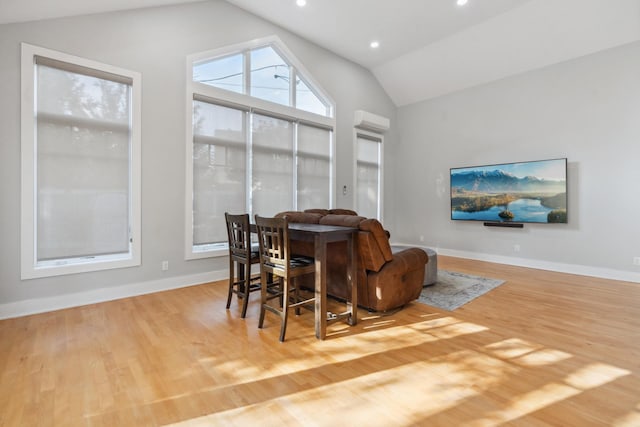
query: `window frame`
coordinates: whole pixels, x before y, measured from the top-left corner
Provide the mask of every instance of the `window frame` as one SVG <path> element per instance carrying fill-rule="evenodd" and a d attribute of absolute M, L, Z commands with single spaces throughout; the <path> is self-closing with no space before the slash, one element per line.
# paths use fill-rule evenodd
<path fill-rule="evenodd" d="M 193 243 L 193 137 L 193 100 L 198 99 L 217 104 L 247 111 L 247 130 L 251 135 L 251 115 L 255 113 L 331 130 L 330 164 L 331 162 L 330 179 L 333 185 L 330 189 L 330 204 L 335 206 L 335 147 L 336 135 L 335 103 L 313 79 L 311 75 L 277 36 L 271 36 L 203 52 L 188 55 L 186 61 L 186 96 L 185 100 L 186 144 L 185 169 L 186 173 L 185 186 L 185 244 L 184 251 L 186 260 L 201 259 L 228 255 L 227 242 L 202 246 L 196 250 Z M 317 96 L 328 103 L 327 115 L 325 116 L 248 95 L 193 81 L 193 67 L 195 63 L 208 59 L 219 58 L 243 52 L 246 62 L 251 50 L 270 46 L 289 64 L 292 71 L 292 81 L 297 76 L 302 79 Z M 247 158 L 247 187 L 252 183 L 249 179 L 251 166 Z M 247 139 L 247 154 L 251 151 L 249 135 Z M 249 87 L 248 77 L 245 72 L 245 89 Z M 245 204 L 249 203 L 250 193 L 247 189 Z"/>
<path fill-rule="evenodd" d="M 22 280 L 137 266 L 141 265 L 141 80 L 141 73 L 26 43 L 21 43 L 21 276 Z M 37 262 L 37 198 L 36 189 L 38 165 L 37 159 L 36 84 L 36 56 L 49 60 L 58 61 L 82 68 L 95 70 L 99 74 L 110 74 L 131 80 L 131 95 L 129 146 L 129 248 L 127 253 L 92 256 L 86 256 Z"/>

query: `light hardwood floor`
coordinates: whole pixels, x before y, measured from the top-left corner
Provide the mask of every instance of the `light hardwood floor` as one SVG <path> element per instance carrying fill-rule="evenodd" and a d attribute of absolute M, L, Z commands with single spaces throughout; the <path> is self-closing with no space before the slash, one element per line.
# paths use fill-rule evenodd
<path fill-rule="evenodd" d="M 268 313 L 264 330 L 257 329 L 257 294 L 252 295 L 246 320 L 240 318 L 240 306 L 235 299 L 230 310 L 225 310 L 226 282 L 220 282 L 20 318 L 0 321 L 0 426 L 145 426 L 149 425 L 328 426 L 342 425 L 359 426 L 640 426 L 640 285 L 439 256 L 439 268 L 504 279 L 506 283 L 451 313 L 414 302 L 395 314 L 382 316 L 360 310 L 360 323 L 353 328 L 339 322 L 329 326 L 327 341 L 315 340 L 311 312 L 291 317 L 286 343 L 278 343 L 278 319 Z"/>

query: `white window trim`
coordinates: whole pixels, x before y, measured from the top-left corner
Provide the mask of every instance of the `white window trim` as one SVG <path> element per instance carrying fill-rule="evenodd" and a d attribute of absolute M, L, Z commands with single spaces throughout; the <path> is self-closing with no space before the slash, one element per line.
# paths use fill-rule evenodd
<path fill-rule="evenodd" d="M 352 188 L 354 189 L 353 194 L 353 202 L 354 210 L 357 210 L 357 163 L 358 137 L 363 136 L 366 138 L 374 140 L 379 140 L 379 156 L 380 160 L 379 165 L 379 173 L 378 192 L 379 196 L 378 205 L 378 213 L 380 222 L 384 223 L 384 171 L 384 135 L 380 133 L 370 131 L 355 127 L 353 134 L 353 175 L 352 177 L 353 181 Z"/>
<path fill-rule="evenodd" d="M 21 177 L 22 181 L 21 192 L 21 279 L 29 279 L 136 266 L 141 265 L 141 87 L 141 74 L 139 73 L 37 46 L 21 43 Z M 36 196 L 35 191 L 36 155 L 36 141 L 34 113 L 35 109 L 35 66 L 34 59 L 36 55 L 106 72 L 127 77 L 132 79 L 132 113 L 130 182 L 131 188 L 130 205 L 131 211 L 130 250 L 128 254 L 78 258 L 38 263 L 36 259 Z"/>
<path fill-rule="evenodd" d="M 331 171 L 331 182 L 335 183 L 336 168 L 335 161 L 336 122 L 335 115 L 335 103 L 331 97 L 321 90 L 321 86 L 316 82 L 304 66 L 276 35 L 254 40 L 190 55 L 186 57 L 186 97 L 185 102 L 186 144 L 185 168 L 186 172 L 185 187 L 185 244 L 184 251 L 186 260 L 201 259 L 228 255 L 228 249 L 226 243 L 203 246 L 194 251 L 193 238 L 193 102 L 195 94 L 211 98 L 212 102 L 257 113 L 265 112 L 267 115 L 278 116 L 297 122 L 305 122 L 333 129 L 330 151 Z M 304 78 L 305 83 L 317 91 L 319 96 L 330 103 L 328 116 L 324 116 L 243 94 L 222 89 L 193 81 L 193 64 L 205 59 L 228 55 L 242 51 L 263 47 L 272 45 Z M 334 186 L 330 189 L 332 207 L 336 204 Z M 248 133 L 252 132 L 248 120 Z M 247 192 L 247 200 L 251 197 Z"/>

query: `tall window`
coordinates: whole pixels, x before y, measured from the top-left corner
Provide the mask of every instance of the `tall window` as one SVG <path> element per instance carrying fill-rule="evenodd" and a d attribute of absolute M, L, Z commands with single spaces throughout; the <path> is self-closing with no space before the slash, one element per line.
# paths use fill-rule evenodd
<path fill-rule="evenodd" d="M 381 151 L 382 143 L 382 136 L 372 133 L 358 131 L 356 135 L 356 211 L 362 216 L 381 219 L 381 201 L 382 161 Z"/>
<path fill-rule="evenodd" d="M 279 211 L 317 207 L 332 207 L 334 171 L 333 152 L 333 104 L 312 81 L 302 66 L 276 37 L 272 37 L 225 49 L 191 56 L 188 61 L 192 74 L 189 78 L 187 108 L 192 112 L 187 134 L 187 155 L 186 258 L 198 258 L 227 253 L 224 212 L 257 214 L 270 217 Z"/>
<path fill-rule="evenodd" d="M 135 265 L 139 265 L 139 154 L 140 146 L 138 126 L 139 112 L 139 74 L 25 44 L 23 48 L 22 165 L 23 226 L 22 231 L 22 278 L 31 278 Z"/>
<path fill-rule="evenodd" d="M 194 254 L 206 254 L 226 247 L 227 238 L 224 219 L 224 212 L 258 214 L 269 217 L 280 211 L 332 205 L 332 159 L 331 155 L 332 133 L 330 129 L 297 122 L 283 117 L 274 117 L 248 109 L 221 105 L 202 99 L 195 99 L 193 103 L 192 190 L 191 232 L 192 236 L 191 247 Z"/>

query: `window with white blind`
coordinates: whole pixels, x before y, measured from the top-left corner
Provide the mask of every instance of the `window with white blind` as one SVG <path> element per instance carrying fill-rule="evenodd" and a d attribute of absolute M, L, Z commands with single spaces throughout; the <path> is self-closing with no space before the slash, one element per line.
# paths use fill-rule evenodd
<path fill-rule="evenodd" d="M 300 210 L 320 206 L 331 206 L 332 194 L 332 129 L 299 122 L 287 117 L 276 117 L 244 107 L 224 105 L 197 96 L 193 103 L 193 116 L 192 173 L 190 245 L 194 258 L 226 249 L 227 240 L 224 213 L 247 213 L 251 215 L 272 216 L 278 212 L 286 210 Z"/>
<path fill-rule="evenodd" d="M 381 190 L 382 176 L 382 136 L 374 133 L 369 132 L 357 131 L 356 136 L 356 166 L 355 170 L 356 180 L 356 210 L 358 214 L 367 217 L 381 219 L 382 214 L 381 210 L 382 204 Z"/>
<path fill-rule="evenodd" d="M 293 139 L 294 133 L 294 124 L 284 119 L 271 117 L 260 114 L 252 114 L 252 121 L 251 192 L 251 211 L 262 216 L 272 216 L 279 212 L 293 208 L 294 176 L 294 143 Z"/>
<path fill-rule="evenodd" d="M 252 218 L 256 214 L 268 217 L 285 210 L 301 210 L 314 207 L 332 207 L 334 200 L 334 134 L 335 120 L 332 116 L 333 104 L 281 42 L 275 36 L 224 49 L 192 55 L 188 59 L 187 103 L 189 123 L 187 129 L 187 189 L 185 236 L 185 257 L 191 259 L 226 254 L 227 237 L 224 213 L 249 213 Z"/>
<path fill-rule="evenodd" d="M 302 210 L 326 206 L 331 206 L 331 172 L 332 168 L 331 155 L 331 133 L 326 129 L 300 123 L 297 127 L 297 158 L 297 209 Z"/>
<path fill-rule="evenodd" d="M 22 44 L 22 217 L 22 278 L 33 278 L 140 265 L 140 163 L 139 102 L 140 74 L 34 46 Z"/>
<path fill-rule="evenodd" d="M 247 126 L 247 112 L 241 109 L 232 108 L 200 101 L 193 101 L 194 122 L 192 163 L 193 167 L 193 207 L 192 211 L 193 221 L 192 233 L 193 237 L 193 246 L 199 253 L 215 249 L 227 240 L 226 228 L 219 226 L 225 222 L 224 212 L 243 212 L 245 208 L 246 194 Z"/>

